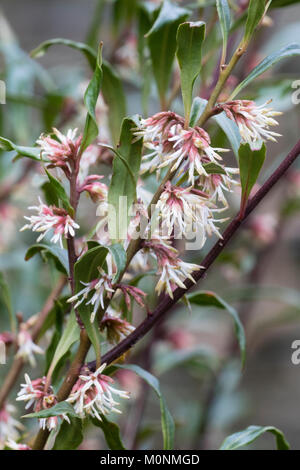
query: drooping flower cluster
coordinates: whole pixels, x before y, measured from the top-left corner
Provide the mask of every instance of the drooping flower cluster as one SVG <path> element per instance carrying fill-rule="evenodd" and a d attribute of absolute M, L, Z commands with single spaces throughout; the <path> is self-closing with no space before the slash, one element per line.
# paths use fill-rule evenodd
<path fill-rule="evenodd" d="M 33 206 L 28 208 L 37 212 L 37 215 L 27 216 L 23 217 L 30 222 L 22 227 L 21 231 L 28 229 L 30 229 L 34 232 L 41 232 L 41 234 L 36 241 L 40 242 L 49 232 L 54 231 L 51 242 L 55 243 L 59 242 L 61 247 L 63 247 L 62 237 L 67 238 L 75 236 L 75 229 L 79 229 L 79 226 L 64 209 L 58 208 L 54 206 L 46 206 L 39 197 L 39 206 Z"/>
<path fill-rule="evenodd" d="M 102 268 L 98 268 L 99 270 L 100 278 L 95 279 L 87 283 L 81 282 L 85 287 L 75 295 L 68 299 L 68 302 L 71 303 L 77 301 L 74 307 L 75 309 L 89 297 L 91 293 L 93 293 L 88 301 L 85 305 L 93 305 L 93 310 L 91 314 L 91 322 L 93 322 L 95 318 L 97 312 L 100 306 L 104 310 L 104 302 L 105 296 L 110 299 L 115 290 L 114 290 L 112 282 L 113 277 L 111 274 L 107 274 Z"/>
<path fill-rule="evenodd" d="M 157 295 L 164 291 L 173 299 L 173 292 L 177 286 L 186 290 L 186 288 L 184 281 L 188 279 L 195 283 L 192 273 L 202 268 L 199 265 L 185 262 L 178 257 L 178 250 L 174 248 L 169 240 L 165 240 L 160 237 L 155 237 L 148 241 L 143 242 L 144 249 L 150 250 L 151 255 L 155 257 L 157 263 L 160 276 L 159 280 L 156 286 Z"/>
<path fill-rule="evenodd" d="M 100 331 L 105 331 L 106 333 L 108 342 L 112 344 L 117 344 L 124 339 L 131 333 L 136 329 L 126 320 L 121 318 L 122 313 L 116 310 L 109 306 L 106 311 L 100 323 Z"/>
<path fill-rule="evenodd" d="M 278 122 L 273 118 L 282 114 L 282 113 L 266 107 L 270 102 L 267 102 L 259 106 L 254 101 L 246 100 L 235 100 L 219 105 L 225 112 L 228 118 L 237 123 L 243 141 L 254 146 L 262 141 L 270 140 L 276 142 L 276 137 L 280 137 L 281 135 L 270 130 L 270 127 L 277 126 Z"/>
<path fill-rule="evenodd" d="M 21 384 L 21 388 L 17 396 L 16 401 L 23 401 L 27 402 L 24 409 L 27 409 L 34 405 L 34 412 L 40 412 L 41 410 L 48 409 L 52 407 L 57 403 L 57 399 L 53 392 L 53 391 L 50 385 L 46 391 L 45 389 L 46 381 L 46 377 L 38 378 L 31 381 L 30 377 L 25 373 L 25 383 Z M 69 422 L 69 417 L 65 414 L 58 416 L 52 416 L 45 418 L 39 418 L 39 424 L 42 429 L 46 429 L 46 428 L 50 431 L 57 428 L 60 418 Z"/>
<path fill-rule="evenodd" d="M 102 421 L 101 415 L 106 415 L 111 412 L 122 413 L 118 408 L 119 404 L 114 398 L 114 395 L 121 398 L 128 399 L 130 395 L 125 391 L 121 391 L 113 387 L 114 380 L 110 377 L 102 373 L 106 367 L 105 363 L 94 372 L 92 372 L 87 368 L 85 368 L 75 384 L 67 401 L 73 405 L 76 413 L 82 418 L 84 418 L 89 415 L 101 421 Z"/>

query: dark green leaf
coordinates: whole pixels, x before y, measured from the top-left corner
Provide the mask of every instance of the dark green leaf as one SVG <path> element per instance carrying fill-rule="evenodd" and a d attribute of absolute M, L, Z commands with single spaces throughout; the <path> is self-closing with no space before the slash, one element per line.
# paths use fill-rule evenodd
<path fill-rule="evenodd" d="M 40 253 L 43 259 L 52 258 L 54 261 L 57 269 L 65 274 L 69 273 L 68 257 L 67 250 L 61 248 L 53 244 L 49 245 L 45 243 L 39 243 L 31 246 L 28 250 L 25 256 L 25 260 L 27 261 L 33 257 L 36 253 Z"/>
<path fill-rule="evenodd" d="M 55 369 L 57 365 L 61 359 L 70 349 L 73 344 L 78 341 L 80 336 L 80 332 L 74 311 L 69 316 L 67 324 L 64 330 L 57 347 L 49 369 L 48 374 L 52 376 Z"/>
<path fill-rule="evenodd" d="M 147 371 L 136 365 L 128 364 L 130 365 L 116 365 L 116 367 L 131 370 L 141 377 L 141 378 L 147 382 L 150 387 L 152 387 L 155 392 L 159 398 L 160 402 L 161 416 L 162 432 L 163 434 L 164 450 L 172 450 L 174 443 L 174 422 L 172 417 L 168 409 L 164 398 L 162 394 L 160 388 L 159 380 Z"/>
<path fill-rule="evenodd" d="M 54 444 L 52 450 L 73 450 L 77 449 L 83 440 L 82 418 L 71 417 L 69 424 L 65 419 L 62 423 Z"/>
<path fill-rule="evenodd" d="M 121 126 L 123 120 L 126 115 L 126 101 L 122 83 L 115 71 L 109 63 L 103 60 L 102 68 L 103 72 L 103 76 L 102 89 L 103 97 L 108 106 L 108 114 L 110 130 L 112 138 L 113 143 L 117 144 L 119 138 Z"/>
<path fill-rule="evenodd" d="M 273 66 L 277 64 L 280 60 L 298 55 L 300 55 L 300 45 L 295 43 L 284 47 L 281 49 L 268 56 L 256 67 L 252 71 L 246 78 L 244 81 L 241 82 L 231 95 L 230 99 L 234 99 L 237 95 L 255 79 L 266 71 Z"/>
<path fill-rule="evenodd" d="M 194 127 L 197 123 L 205 108 L 207 104 L 207 100 L 203 99 L 199 97 L 195 97 L 192 104 L 190 120 L 190 127 Z"/>
<path fill-rule="evenodd" d="M 244 37 L 245 42 L 248 43 L 255 31 L 258 25 L 263 17 L 265 10 L 265 2 L 261 0 L 250 0 L 250 2 L 248 8 L 248 13 L 245 32 Z"/>
<path fill-rule="evenodd" d="M 299 3 L 300 3 L 300 0 L 272 0 L 271 7 L 272 8 L 279 8 L 293 5 Z"/>
<path fill-rule="evenodd" d="M 102 421 L 100 421 L 94 418 L 91 418 L 92 423 L 96 426 L 101 428 L 104 434 L 109 449 L 114 450 L 126 450 L 122 442 L 120 435 L 120 430 L 117 424 L 114 423 L 109 421 L 105 416 L 101 415 Z"/>
<path fill-rule="evenodd" d="M 101 85 L 103 73 L 102 72 L 102 44 L 100 44 L 97 57 L 94 73 L 90 82 L 86 90 L 84 97 L 84 102 L 87 110 L 87 114 L 81 147 L 81 151 L 84 151 L 92 142 L 98 135 L 98 125 L 95 113 L 95 109 L 97 101 L 99 96 Z"/>
<path fill-rule="evenodd" d="M 181 79 L 181 87 L 183 99 L 186 120 L 189 122 L 191 109 L 193 88 L 195 81 L 201 70 L 202 46 L 205 36 L 205 23 L 201 21 L 197 22 L 187 22 L 180 25 L 177 32 L 177 49 L 176 53 L 180 69 Z"/>
<path fill-rule="evenodd" d="M 259 150 L 252 150 L 249 144 L 241 144 L 239 151 L 239 159 L 240 175 L 242 190 L 242 200 L 247 201 L 251 191 L 255 184 L 265 160 L 266 154 L 266 147 L 264 142 L 262 146 Z"/>
<path fill-rule="evenodd" d="M 108 218 L 109 231 L 112 240 L 118 241 L 126 238 L 127 230 L 131 208 L 136 199 L 136 186 L 138 178 L 141 160 L 142 150 L 142 139 L 136 140 L 133 135 L 134 130 L 137 126 L 136 121 L 132 118 L 126 118 L 123 122 L 118 150 L 113 162 L 113 173 L 108 194 L 109 209 Z"/>
<path fill-rule="evenodd" d="M 226 59 L 226 55 L 228 40 L 228 35 L 230 30 L 231 22 L 231 15 L 229 6 L 227 0 L 216 0 L 216 4 L 220 23 L 222 33 L 223 43 L 223 62 L 225 63 Z"/>
<path fill-rule="evenodd" d="M 74 410 L 73 406 L 67 402 L 63 401 L 58 403 L 52 407 L 47 409 L 42 410 L 38 412 L 28 414 L 23 416 L 23 418 L 47 418 L 53 416 L 59 416 L 63 414 L 65 414 L 74 417 L 78 417 Z"/>
<path fill-rule="evenodd" d="M 249 426 L 248 428 L 242 431 L 233 434 L 227 437 L 224 441 L 219 450 L 235 450 L 250 444 L 266 432 L 272 433 L 276 437 L 277 450 L 289 450 L 290 447 L 284 436 L 282 432 L 276 428 L 272 426 L 268 426 L 264 427 L 260 426 Z"/>
<path fill-rule="evenodd" d="M 176 48 L 176 35 L 179 24 L 185 20 L 189 16 L 189 11 L 167 0 L 165 0 L 162 6 L 158 16 L 151 29 L 147 34 L 151 57 L 153 70 L 154 75 L 156 82 L 161 103 L 165 103 L 166 95 L 168 89 Z"/>
<path fill-rule="evenodd" d="M 226 172 L 222 166 L 215 163 L 206 163 L 208 164 L 204 164 L 203 166 L 205 170 L 208 174 L 226 174 Z"/>
<path fill-rule="evenodd" d="M 244 329 L 242 324 L 239 318 L 237 311 L 223 300 L 223 299 L 212 292 L 204 291 L 189 294 L 187 297 L 190 304 L 194 304 L 203 307 L 214 307 L 219 309 L 226 310 L 231 316 L 234 322 L 236 335 L 239 345 L 241 353 L 241 358 L 242 366 L 244 366 L 246 357 L 246 341 Z"/>

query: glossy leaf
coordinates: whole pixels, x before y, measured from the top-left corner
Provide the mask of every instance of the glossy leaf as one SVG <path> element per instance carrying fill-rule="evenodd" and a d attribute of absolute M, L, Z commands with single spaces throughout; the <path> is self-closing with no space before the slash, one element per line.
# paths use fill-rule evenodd
<path fill-rule="evenodd" d="M 283 433 L 275 427 L 271 426 L 265 426 L 267 427 L 259 426 L 249 426 L 248 428 L 242 431 L 233 434 L 227 437 L 224 441 L 219 450 L 235 450 L 250 444 L 258 438 L 264 433 L 269 432 L 273 434 L 276 438 L 277 450 L 289 450 L 290 448 L 289 444 L 286 440 Z"/>
<path fill-rule="evenodd" d="M 74 312 L 72 312 L 69 317 L 67 323 L 57 347 L 48 372 L 51 376 L 60 360 L 69 350 L 74 343 L 78 341 L 80 336 L 80 332 L 76 317 Z"/>
<path fill-rule="evenodd" d="M 199 97 L 195 97 L 192 104 L 190 119 L 190 127 L 194 127 L 197 123 L 197 122 L 200 118 L 207 104 L 207 100 L 203 99 Z"/>
<path fill-rule="evenodd" d="M 174 443 L 174 434 L 175 428 L 173 419 L 168 409 L 164 398 L 162 394 L 160 388 L 159 380 L 147 371 L 136 365 L 128 364 L 130 365 L 116 365 L 116 367 L 130 370 L 136 373 L 140 377 L 147 382 L 150 387 L 152 387 L 155 392 L 159 398 L 160 402 L 161 416 L 162 432 L 163 434 L 164 450 L 172 450 Z"/>
<path fill-rule="evenodd" d="M 55 38 L 43 42 L 36 48 L 31 52 L 31 58 L 37 58 L 42 57 L 47 51 L 51 47 L 55 45 L 64 45 L 80 51 L 85 55 L 92 69 L 94 70 L 96 62 L 96 58 L 97 56 L 93 48 L 83 43 L 74 41 L 68 39 L 62 38 Z"/>
<path fill-rule="evenodd" d="M 29 147 L 19 146 L 15 144 L 11 141 L 10 140 L 3 137 L 0 137 L 0 149 L 7 151 L 14 151 L 16 152 L 18 157 L 26 157 L 35 160 L 40 161 L 40 149 L 37 147 Z"/>
<path fill-rule="evenodd" d="M 201 21 L 198 22 L 188 22 L 181 24 L 178 28 L 176 40 L 177 40 L 177 49 L 176 53 L 180 69 L 181 83 L 181 87 L 185 112 L 185 116 L 188 123 L 192 104 L 192 96 L 194 83 L 201 70 L 202 46 L 205 36 L 205 23 Z"/>
<path fill-rule="evenodd" d="M 238 94 L 254 80 L 273 66 L 277 64 L 280 60 L 298 55 L 300 55 L 300 44 L 295 43 L 286 46 L 268 56 L 256 67 L 252 71 L 236 88 L 229 99 L 234 99 Z"/>
<path fill-rule="evenodd" d="M 113 172 L 108 194 L 108 201 L 110 205 L 108 216 L 108 224 L 111 239 L 117 241 L 126 237 L 129 220 L 130 209 L 132 205 L 136 200 L 136 186 L 138 178 L 141 160 L 142 150 L 142 139 L 135 140 L 133 133 L 137 126 L 137 122 L 132 118 L 125 118 L 122 125 L 120 140 L 117 153 L 113 162 Z"/>
<path fill-rule="evenodd" d="M 242 366 L 244 366 L 246 357 L 246 339 L 244 329 L 237 312 L 233 307 L 228 304 L 220 297 L 213 292 L 205 291 L 200 291 L 202 292 L 197 292 L 187 295 L 188 303 L 204 307 L 213 307 L 227 311 L 233 319 L 235 327 L 235 332 L 239 345 L 241 354 L 241 358 Z"/>
<path fill-rule="evenodd" d="M 166 95 L 171 76 L 171 72 L 176 50 L 176 35 L 179 24 L 186 20 L 189 14 L 189 11 L 167 0 L 165 0 L 155 21 L 147 35 L 150 51 L 153 71 L 161 103 L 165 103 Z"/>
<path fill-rule="evenodd" d="M 108 446 L 110 450 L 126 450 L 120 436 L 120 430 L 117 424 L 114 423 L 109 421 L 105 416 L 101 415 L 101 417 L 102 421 L 99 421 L 99 420 L 95 418 L 91 418 L 92 423 L 96 426 L 101 428 L 103 432 Z"/>
<path fill-rule="evenodd" d="M 229 6 L 227 0 L 216 0 L 217 11 L 218 13 L 221 30 L 222 34 L 223 42 L 223 61 L 225 64 L 226 58 L 227 47 L 228 41 L 228 37 L 230 29 L 231 23 L 231 15 Z"/>
<path fill-rule="evenodd" d="M 97 57 L 94 73 L 90 82 L 86 90 L 84 97 L 84 102 L 87 110 L 87 114 L 83 136 L 80 150 L 83 151 L 89 146 L 98 135 L 98 126 L 97 119 L 95 113 L 96 104 L 99 96 L 101 85 L 103 73 L 102 72 L 102 44 L 100 44 Z"/>
<path fill-rule="evenodd" d="M 259 150 L 252 150 L 249 144 L 242 144 L 239 150 L 239 161 L 240 175 L 242 190 L 242 200 L 247 201 L 249 197 L 250 193 L 256 182 L 260 173 L 262 167 L 264 163 L 266 155 L 266 147 L 264 142 L 262 146 Z"/>
<path fill-rule="evenodd" d="M 12 306 L 12 302 L 10 290 L 2 272 L 0 272 L 0 300 L 5 306 L 9 315 L 11 331 L 16 333 L 16 319 L 14 311 Z"/>
<path fill-rule="evenodd" d="M 83 440 L 83 423 L 82 419 L 75 417 L 70 417 L 70 423 L 64 420 L 61 425 L 54 444 L 52 450 L 73 450 L 77 449 Z"/>
<path fill-rule="evenodd" d="M 108 62 L 104 61 L 102 65 L 103 74 L 102 91 L 104 100 L 108 105 L 108 113 L 109 125 L 113 143 L 117 144 L 120 133 L 122 122 L 126 114 L 126 101 L 124 92 L 122 84 L 118 76 L 112 67 Z"/>
<path fill-rule="evenodd" d="M 76 414 L 72 405 L 65 401 L 58 403 L 52 407 L 50 408 L 44 409 L 38 412 L 30 413 L 26 415 L 23 416 L 23 418 L 47 418 L 53 416 L 59 416 L 63 414 L 65 414 L 72 417 L 77 417 L 77 414 Z"/>
<path fill-rule="evenodd" d="M 117 268 L 117 271 L 115 275 L 115 279 L 118 279 L 120 275 L 124 270 L 126 265 L 127 259 L 127 257 L 126 252 L 121 244 L 113 244 L 107 247 L 113 258 Z"/>
<path fill-rule="evenodd" d="M 56 268 L 61 272 L 65 274 L 69 274 L 69 270 L 68 257 L 67 250 L 62 249 L 54 244 L 49 245 L 45 243 L 38 243 L 31 246 L 27 251 L 25 257 L 25 262 L 32 258 L 35 254 L 40 253 L 43 259 L 51 258 L 54 260 Z"/>
<path fill-rule="evenodd" d="M 248 12 L 244 37 L 244 39 L 247 43 L 250 40 L 256 29 L 258 25 L 263 17 L 265 10 L 265 2 L 261 0 L 250 0 L 250 1 L 247 12 Z"/>

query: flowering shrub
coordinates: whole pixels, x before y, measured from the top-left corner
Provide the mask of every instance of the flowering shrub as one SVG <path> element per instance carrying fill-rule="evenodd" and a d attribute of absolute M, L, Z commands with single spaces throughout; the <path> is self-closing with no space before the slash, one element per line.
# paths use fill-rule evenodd
<path fill-rule="evenodd" d="M 171 332 L 164 322 L 168 313 L 183 301 L 188 309 L 208 307 L 225 310 L 232 316 L 243 366 L 245 362 L 245 332 L 237 311 L 214 292 L 191 290 L 205 275 L 245 220 L 300 154 L 299 142 L 258 190 L 257 182 L 266 158 L 267 145 L 282 138 L 276 128 L 281 121 L 281 111 L 271 104 L 272 94 L 261 104 L 252 98 L 251 87 L 261 75 L 282 59 L 300 54 L 300 45 L 294 43 L 258 61 L 253 57 L 252 40 L 270 24 L 275 8 L 294 2 L 253 0 L 245 1 L 188 2 L 171 0 L 132 2 L 99 2 L 99 8 L 107 8 L 114 24 L 115 45 L 111 49 L 104 39 L 96 50 L 97 31 L 86 44 L 64 39 L 47 40 L 31 53 L 34 60 L 55 45 L 65 45 L 83 53 L 92 69 L 90 81 L 80 86 L 79 101 L 63 99 L 57 112 L 27 147 L 1 136 L 1 148 L 16 155 L 15 160 L 27 159 L 40 184 L 31 186 L 31 200 L 38 201 L 23 214 L 27 222 L 20 230 L 39 234 L 27 251 L 26 261 L 40 254 L 49 264 L 55 284 L 43 308 L 25 320 L 8 306 L 11 317 L 11 330 L 1 332 L 0 339 L 15 356 L 0 391 L 0 447 L 20 450 L 49 448 L 74 449 L 83 444 L 83 423 L 101 428 L 111 449 L 124 449 L 118 426 L 111 422 L 125 409 L 122 424 L 128 446 L 136 447 L 141 416 L 133 416 L 136 426 L 126 424 L 128 403 L 143 399 L 145 386 L 151 385 L 160 399 L 163 442 L 152 446 L 173 449 L 176 427 L 153 371 L 153 344 L 167 342 L 178 352 L 198 343 L 192 334 L 179 327 Z M 267 213 L 254 216 L 247 224 L 248 241 L 260 247 L 275 242 L 280 215 Z M 143 100 L 143 115 L 126 116 L 124 82 L 138 88 Z M 40 429 L 34 439 L 31 427 L 26 431 L 15 417 L 12 400 L 26 403 L 27 417 L 38 420 Z M 277 428 L 252 427 L 252 441 L 268 430 L 277 435 L 278 447 L 288 448 L 287 442 Z M 129 393 L 132 374 L 136 373 L 145 382 L 138 398 Z M 231 436 L 224 441 L 222 449 L 249 443 L 241 432 L 235 439 Z M 236 75 L 240 60 L 255 61 L 252 69 Z M 29 363 L 30 369 L 15 398 L 12 390 Z M 296 191 L 288 195 L 286 212 L 299 196 Z M 137 343 L 151 332 L 152 336 L 144 351 Z M 1 278 L 7 304 L 9 299 L 8 287 Z M 70 427 L 75 430 L 73 439 L 68 438 Z M 220 374 L 222 360 L 214 371 Z M 143 411 L 144 405 L 141 400 L 137 408 Z M 240 206 L 234 217 L 237 200 Z M 293 175 L 294 187 L 299 182 Z"/>

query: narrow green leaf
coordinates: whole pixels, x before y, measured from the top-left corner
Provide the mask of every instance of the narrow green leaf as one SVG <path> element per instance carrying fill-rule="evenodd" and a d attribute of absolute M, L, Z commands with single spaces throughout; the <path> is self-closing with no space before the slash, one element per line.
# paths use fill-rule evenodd
<path fill-rule="evenodd" d="M 244 38 L 244 42 L 248 43 L 255 31 L 258 25 L 263 17 L 265 10 L 265 2 L 261 0 L 250 0 L 250 2 L 248 8 L 248 13 L 245 31 Z"/>
<path fill-rule="evenodd" d="M 237 95 L 255 79 L 266 71 L 273 66 L 277 64 L 280 60 L 298 55 L 300 55 L 300 44 L 294 43 L 286 46 L 268 56 L 256 67 L 252 71 L 236 88 L 232 94 L 230 100 L 234 99 Z"/>
<path fill-rule="evenodd" d="M 205 36 L 205 23 L 201 21 L 197 22 L 187 22 L 179 25 L 177 32 L 177 49 L 176 53 L 180 69 L 181 79 L 181 87 L 183 99 L 186 120 L 189 122 L 192 103 L 192 96 L 194 83 L 201 70 L 202 46 Z"/>
<path fill-rule="evenodd" d="M 118 156 L 114 158 L 113 165 L 113 173 L 108 194 L 109 209 L 108 218 L 108 224 L 111 239 L 117 241 L 126 238 L 128 223 L 129 223 L 130 209 L 136 198 L 136 186 L 138 178 L 141 160 L 142 150 L 142 139 L 135 140 L 133 133 L 137 126 L 136 121 L 132 118 L 125 118 L 122 125 L 119 147 L 117 152 Z"/>
<path fill-rule="evenodd" d="M 278 429 L 272 426 L 265 426 L 267 427 L 259 426 L 249 426 L 248 428 L 242 431 L 233 434 L 227 437 L 221 445 L 220 450 L 235 450 L 250 444 L 266 432 L 272 433 L 276 437 L 277 450 L 289 450 L 290 448 L 289 444 L 286 440 L 283 433 Z"/>
<path fill-rule="evenodd" d="M 61 425 L 54 444 L 52 450 L 73 450 L 77 449 L 83 440 L 83 422 L 81 418 L 75 417 L 70 417 L 70 423 L 64 420 Z"/>
<path fill-rule="evenodd" d="M 195 97 L 192 104 L 190 119 L 190 124 L 189 122 L 190 127 L 194 127 L 197 123 L 205 108 L 207 104 L 207 100 L 203 99 L 199 97 Z"/>
<path fill-rule="evenodd" d="M 98 135 L 98 125 L 95 113 L 95 109 L 98 98 L 100 91 L 103 73 L 102 72 L 102 42 L 99 47 L 98 52 L 94 73 L 90 82 L 86 90 L 84 97 L 84 102 L 87 109 L 87 114 L 81 147 L 81 152 L 83 152 L 92 142 Z"/>
<path fill-rule="evenodd" d="M 226 135 L 227 138 L 229 142 L 230 143 L 236 157 L 238 157 L 238 153 L 241 142 L 241 136 L 238 127 L 235 122 L 234 122 L 228 118 L 224 112 L 220 114 L 213 117 L 213 118 L 221 128 Z"/>
<path fill-rule="evenodd" d="M 74 417 L 78 417 L 74 410 L 73 406 L 68 403 L 69 402 L 64 401 L 58 403 L 52 407 L 47 409 L 44 409 L 38 412 L 28 414 L 23 416 L 23 418 L 46 418 L 54 416 L 59 416 L 63 414 L 70 415 L 68 416 Z"/>
<path fill-rule="evenodd" d="M 220 23 L 223 41 L 223 47 L 222 62 L 225 63 L 226 61 L 226 56 L 228 40 L 228 37 L 231 25 L 231 15 L 229 6 L 227 0 L 216 0 L 216 4 Z"/>
<path fill-rule="evenodd" d="M 49 369 L 48 374 L 52 375 L 54 371 L 56 366 L 59 362 L 62 357 L 66 354 L 74 343 L 78 341 L 80 336 L 80 332 L 74 311 L 69 316 L 67 324 L 59 342 Z"/>
<path fill-rule="evenodd" d="M 37 147 L 29 147 L 19 146 L 15 144 L 11 141 L 10 140 L 3 137 L 0 137 L 0 149 L 7 151 L 15 151 L 19 157 L 27 157 L 34 160 L 40 161 L 40 149 Z"/>
<path fill-rule="evenodd" d="M 152 63 L 153 71 L 161 103 L 165 103 L 166 95 L 168 89 L 176 48 L 176 35 L 179 24 L 186 20 L 190 12 L 187 10 L 167 0 L 165 0 L 155 21 L 147 35 Z"/>
<path fill-rule="evenodd" d="M 31 246 L 27 251 L 25 257 L 25 262 L 32 258 L 35 254 L 40 253 L 43 259 L 52 258 L 54 261 L 57 269 L 65 274 L 69 274 L 69 270 L 68 257 L 67 250 L 61 248 L 53 244 L 49 245 L 45 243 L 39 243 Z"/>
<path fill-rule="evenodd" d="M 114 450 L 126 450 L 126 449 L 123 444 L 120 435 L 120 430 L 117 424 L 114 423 L 109 421 L 105 416 L 101 415 L 102 422 L 94 418 L 91 418 L 92 423 L 96 426 L 101 428 L 104 434 L 109 449 Z"/>
<path fill-rule="evenodd" d="M 30 54 L 32 58 L 38 58 L 43 56 L 49 48 L 55 45 L 64 45 L 80 51 L 85 55 L 92 69 L 94 70 L 97 56 L 93 48 L 83 43 L 74 41 L 68 39 L 62 38 L 55 38 L 46 41 L 42 43 L 36 48 Z"/>
<path fill-rule="evenodd" d="M 272 0 L 271 7 L 272 8 L 280 8 L 293 5 L 299 3 L 300 3 L 300 0 Z"/>
<path fill-rule="evenodd" d="M 124 270 L 126 265 L 127 259 L 127 257 L 126 252 L 121 244 L 111 244 L 113 245 L 107 247 L 114 259 L 117 269 L 117 271 L 115 275 L 115 279 L 118 279 L 120 275 Z"/>
<path fill-rule="evenodd" d="M 57 197 L 61 202 L 64 209 L 72 216 L 74 215 L 74 210 L 70 203 L 69 198 L 67 195 L 65 190 L 61 183 L 49 172 L 45 169 L 45 171 L 48 177 L 50 185 L 51 185 L 53 191 Z"/>
<path fill-rule="evenodd" d="M 16 331 L 16 323 L 17 325 L 15 314 L 12 305 L 11 295 L 9 287 L 6 281 L 2 272 L 0 272 L 0 300 L 2 301 L 6 308 L 9 315 L 11 331 L 15 333 Z"/>
<path fill-rule="evenodd" d="M 136 365 L 128 364 L 130 365 L 116 365 L 116 367 L 131 370 L 147 382 L 149 386 L 153 388 L 158 397 L 160 401 L 161 419 L 162 430 L 164 446 L 164 450 L 172 450 L 174 443 L 174 432 L 175 428 L 173 419 L 168 409 L 164 398 L 162 394 L 160 388 L 159 380 L 147 371 Z"/>
<path fill-rule="evenodd" d="M 124 92 L 122 83 L 120 79 L 115 71 L 112 67 L 107 61 L 103 61 L 102 67 L 103 73 L 102 92 L 104 100 L 108 105 L 108 117 L 110 130 L 113 143 L 117 144 L 119 138 L 122 122 L 126 114 L 126 100 Z"/>
<path fill-rule="evenodd" d="M 205 170 L 208 174 L 226 174 L 226 172 L 222 166 L 215 163 L 206 163 L 208 164 L 204 164 L 203 166 Z"/>
<path fill-rule="evenodd" d="M 234 322 L 236 336 L 239 344 L 241 355 L 241 359 L 242 367 L 244 366 L 246 357 L 246 339 L 244 329 L 237 312 L 234 308 L 227 303 L 219 296 L 212 292 L 203 291 L 190 294 L 187 296 L 189 303 L 203 307 L 214 307 L 220 309 L 226 310 L 231 316 Z"/>
<path fill-rule="evenodd" d="M 256 182 L 260 172 L 265 160 L 266 154 L 266 147 L 264 142 L 262 146 L 259 150 L 252 150 L 249 144 L 241 144 L 239 151 L 239 161 L 240 175 L 242 190 L 242 200 L 247 201 L 251 191 Z"/>

